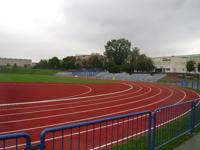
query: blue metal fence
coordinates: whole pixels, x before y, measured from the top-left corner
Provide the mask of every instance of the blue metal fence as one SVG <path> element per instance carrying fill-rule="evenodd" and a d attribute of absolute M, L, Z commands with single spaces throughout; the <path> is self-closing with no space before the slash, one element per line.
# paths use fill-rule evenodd
<path fill-rule="evenodd" d="M 156 109 L 152 115 L 150 111 L 142 112 L 120 116 L 77 124 L 46 129 L 41 133 L 40 144 L 35 147 L 31 147 L 31 139 L 29 135 L 25 133 L 21 133 L 4 135 L 0 135 L 0 150 L 15 149 L 19 149 L 34 150 L 38 149 L 45 150 L 64 149 L 71 150 L 108 149 L 132 149 L 149 150 L 151 149 L 156 150 L 162 147 L 176 139 L 181 136 L 187 133 L 193 133 L 196 127 L 200 125 L 200 100 L 196 100 L 174 105 L 168 106 Z M 153 140 L 150 140 L 152 136 Z"/>
<path fill-rule="evenodd" d="M 153 150 L 159 149 L 172 141 L 185 134 L 194 131 L 194 110 L 195 112 L 194 105 L 194 101 L 191 101 L 180 104 L 174 105 L 173 105 L 156 109 L 154 112 L 153 134 Z"/>
<path fill-rule="evenodd" d="M 179 81 L 167 81 L 163 83 L 171 85 L 180 86 L 186 88 L 191 88 L 197 90 L 197 89 L 200 90 L 200 81 L 190 81 L 183 80 Z"/>
<path fill-rule="evenodd" d="M 50 149 L 52 150 L 57 149 L 77 150 L 100 149 L 107 149 L 118 148 L 125 149 L 129 148 L 142 149 L 150 150 L 150 146 L 151 122 L 151 111 L 146 111 L 144 112 L 131 114 L 105 119 L 94 121 L 73 125 L 61 127 L 45 129 L 41 135 L 41 149 Z"/>
<path fill-rule="evenodd" d="M 26 133 L 15 133 L 17 134 L 12 134 L 0 135 L 0 150 L 5 150 L 12 149 L 10 150 L 16 149 L 16 150 L 20 149 L 31 150 L 31 137 Z"/>
<path fill-rule="evenodd" d="M 194 110 L 195 108 L 194 115 L 194 119 L 195 123 L 194 121 L 195 127 L 196 127 L 200 125 L 200 100 L 196 100 L 194 104 L 195 105 Z"/>

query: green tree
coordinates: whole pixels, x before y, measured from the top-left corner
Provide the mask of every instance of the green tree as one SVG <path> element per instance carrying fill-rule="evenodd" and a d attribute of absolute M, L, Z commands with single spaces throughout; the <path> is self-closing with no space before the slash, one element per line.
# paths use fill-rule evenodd
<path fill-rule="evenodd" d="M 65 69 L 75 69 L 76 67 L 76 58 L 72 56 L 68 56 L 68 57 L 63 58 L 62 63 L 62 67 Z"/>
<path fill-rule="evenodd" d="M 200 61 L 197 66 L 198 67 L 198 71 L 200 74 Z"/>
<path fill-rule="evenodd" d="M 120 70 L 120 66 L 115 64 L 114 61 L 110 60 L 111 61 L 106 61 L 106 64 L 105 62 L 104 68 L 110 72 L 111 73 L 118 73 Z"/>
<path fill-rule="evenodd" d="M 196 71 L 195 70 L 195 61 L 191 60 L 189 60 L 188 62 L 187 60 L 186 67 L 188 72 Z"/>
<path fill-rule="evenodd" d="M 138 47 L 134 47 L 130 53 L 129 60 L 129 64 L 125 65 L 127 66 L 127 72 L 131 74 L 136 70 L 137 65 L 139 56 L 140 56 L 140 49 Z"/>
<path fill-rule="evenodd" d="M 102 68 L 103 66 L 103 57 L 100 55 L 92 54 L 87 61 L 88 67 L 90 68 L 94 68 L 92 69 L 97 68 L 95 69 L 99 68 Z"/>
<path fill-rule="evenodd" d="M 46 60 L 40 60 L 40 62 L 33 68 L 40 68 L 45 69 L 49 67 L 48 61 Z"/>
<path fill-rule="evenodd" d="M 137 66 L 136 67 L 137 71 L 142 72 L 149 72 L 153 70 L 154 68 L 154 66 L 152 60 L 149 58 L 144 54 L 143 54 L 139 56 L 137 62 Z"/>
<path fill-rule="evenodd" d="M 49 59 L 49 67 L 51 68 L 58 69 L 60 66 L 60 60 L 56 57 L 51 57 L 53 58 Z"/>
<path fill-rule="evenodd" d="M 121 65 L 125 64 L 128 59 L 129 53 L 130 55 L 131 47 L 131 42 L 126 39 L 122 39 L 124 38 L 120 39 L 114 39 L 110 41 L 109 40 L 105 46 L 105 52 L 104 54 L 107 58 L 109 63 L 110 62 L 111 62 L 117 65 L 117 66 L 121 66 Z"/>

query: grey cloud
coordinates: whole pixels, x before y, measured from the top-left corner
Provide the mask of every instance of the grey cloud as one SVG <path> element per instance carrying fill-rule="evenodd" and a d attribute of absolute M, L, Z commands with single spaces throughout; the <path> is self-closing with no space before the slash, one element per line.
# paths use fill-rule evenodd
<path fill-rule="evenodd" d="M 93 52 L 103 52 L 105 43 L 110 39 L 123 37 L 128 39 L 136 46 L 140 47 L 142 51 L 151 56 L 156 56 L 180 54 L 197 53 L 200 48 L 199 40 L 200 43 L 200 22 L 199 18 L 200 10 L 200 1 L 196 0 L 168 0 L 164 1 L 158 0 L 86 0 L 74 0 L 72 1 L 63 1 L 60 4 L 60 14 L 62 19 L 52 25 L 45 24 L 40 20 L 38 21 L 38 25 L 43 34 L 39 32 L 32 36 L 31 34 L 23 39 L 15 38 L 12 34 L 8 33 L 1 34 L 1 25 L 0 28 L 0 50 L 2 54 L 9 55 L 17 50 L 22 53 L 27 51 L 28 53 L 24 57 L 31 55 L 36 61 L 44 57 L 49 57 L 56 55 L 63 58 L 66 55 L 71 55 L 88 53 Z M 18 55 L 16 53 L 13 57 Z"/>

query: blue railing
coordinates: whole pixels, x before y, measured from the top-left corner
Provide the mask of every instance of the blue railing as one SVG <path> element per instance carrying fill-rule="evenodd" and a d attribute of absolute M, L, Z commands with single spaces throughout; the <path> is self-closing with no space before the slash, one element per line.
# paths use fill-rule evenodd
<path fill-rule="evenodd" d="M 187 133 L 192 133 L 194 132 L 195 124 L 195 112 L 196 108 L 195 105 L 196 101 L 190 101 L 188 102 L 187 102 L 180 104 L 168 106 L 156 109 L 154 112 L 154 116 L 153 131 L 153 150 L 156 150 L 162 147 L 178 138 L 183 135 Z"/>
<path fill-rule="evenodd" d="M 200 91 L 200 81 L 190 81 L 183 80 L 179 81 L 165 81 L 164 83 L 172 85 L 180 86 L 186 88 L 191 88 L 196 90 L 199 89 Z"/>
<path fill-rule="evenodd" d="M 73 125 L 46 129 L 42 132 L 41 137 L 41 149 L 53 149 L 51 150 L 58 149 L 76 150 L 101 149 L 111 149 L 115 147 L 117 148 L 119 147 L 127 149 L 126 148 L 136 147 L 136 149 L 146 149 L 150 150 L 149 144 L 150 146 L 151 128 L 151 120 L 152 116 L 150 111 L 143 112 L 131 114 L 94 121 Z M 134 146 L 133 141 L 138 141 L 136 140 L 140 139 L 140 143 L 136 142 Z M 143 139 L 142 137 L 148 137 Z"/>
<path fill-rule="evenodd" d="M 12 134 L 0 135 L 0 150 L 14 149 L 18 150 L 19 149 L 31 150 L 31 137 L 26 133 L 15 133 L 17 134 Z"/>
<path fill-rule="evenodd" d="M 40 143 L 34 147 L 31 144 L 31 139 L 29 135 L 25 133 L 21 133 L 4 135 L 0 135 L 0 150 L 9 149 L 19 149 L 34 150 L 39 149 L 44 150 L 48 149 L 52 150 L 56 149 L 63 150 L 65 149 L 70 150 L 109 149 L 134 149 L 138 150 L 140 149 L 149 150 L 151 149 L 156 150 L 160 148 L 173 141 L 179 137 L 185 134 L 194 132 L 196 127 L 200 126 L 200 100 L 196 100 L 194 101 L 190 101 L 175 105 L 168 106 L 156 109 L 152 115 L 150 111 L 142 112 L 115 117 L 93 121 L 72 125 L 58 127 L 45 129 L 42 132 L 40 138 Z"/>

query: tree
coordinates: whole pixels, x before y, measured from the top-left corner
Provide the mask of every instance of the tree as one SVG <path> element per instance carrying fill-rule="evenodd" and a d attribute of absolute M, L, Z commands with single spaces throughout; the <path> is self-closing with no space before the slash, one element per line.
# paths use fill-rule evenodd
<path fill-rule="evenodd" d="M 134 47 L 130 53 L 129 59 L 129 61 L 130 59 L 129 64 L 126 65 L 128 70 L 126 71 L 131 74 L 136 70 L 136 69 L 138 61 L 138 59 L 140 55 L 140 49 L 138 47 Z"/>
<path fill-rule="evenodd" d="M 139 56 L 138 59 L 137 63 L 136 70 L 140 72 L 149 72 L 153 70 L 154 68 L 154 66 L 152 60 L 149 58 L 144 54 L 143 54 Z"/>
<path fill-rule="evenodd" d="M 103 67 L 103 57 L 100 55 L 92 54 L 87 61 L 88 67 L 90 68 L 97 69 L 98 68 L 99 69 Z"/>
<path fill-rule="evenodd" d="M 126 63 L 127 60 L 131 50 L 131 42 L 127 40 L 122 38 L 123 39 L 117 39 L 119 40 L 114 39 L 110 41 L 109 40 L 105 46 L 105 52 L 104 54 L 107 58 L 109 63 L 110 62 L 111 62 L 119 66 L 120 66 Z"/>
<path fill-rule="evenodd" d="M 199 74 L 200 72 L 200 61 L 197 66 L 198 70 Z"/>
<path fill-rule="evenodd" d="M 45 69 L 49 67 L 48 61 L 46 60 L 40 60 L 40 62 L 33 68 L 41 68 Z"/>
<path fill-rule="evenodd" d="M 49 59 L 49 67 L 51 68 L 58 69 L 60 66 L 60 60 L 56 57 L 51 57 L 53 58 Z"/>
<path fill-rule="evenodd" d="M 104 66 L 104 68 L 110 72 L 111 73 L 118 73 L 120 69 L 120 66 L 115 64 L 114 61 L 110 60 L 111 61 L 107 61 Z"/>
<path fill-rule="evenodd" d="M 63 58 L 62 63 L 62 67 L 65 69 L 75 69 L 76 67 L 76 58 L 72 56 L 68 56 L 68 57 Z"/>
<path fill-rule="evenodd" d="M 186 67 L 188 72 L 195 71 L 195 61 L 191 60 L 190 60 L 188 62 L 187 60 Z"/>

